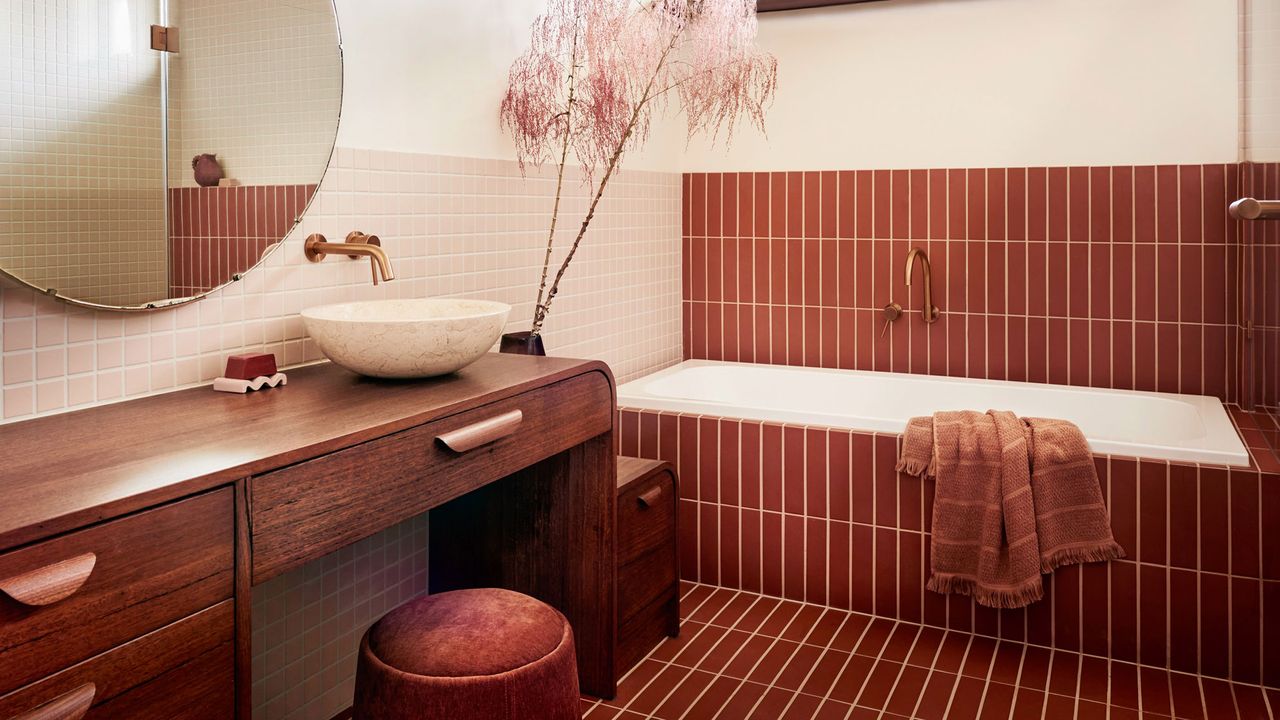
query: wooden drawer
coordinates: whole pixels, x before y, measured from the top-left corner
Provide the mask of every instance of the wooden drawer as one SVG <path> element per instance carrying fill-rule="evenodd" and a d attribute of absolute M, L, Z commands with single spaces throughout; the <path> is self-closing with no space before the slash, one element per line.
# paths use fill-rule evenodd
<path fill-rule="evenodd" d="M 20 687 L 233 596 L 233 490 L 225 488 L 118 519 L 0 555 L 0 694 Z"/>
<path fill-rule="evenodd" d="M 674 547 L 677 493 L 674 474 L 667 468 L 654 473 L 648 473 L 627 484 L 622 490 L 618 502 L 618 564 L 624 566 L 660 546 Z M 622 483 L 625 479 L 626 469 L 620 465 L 619 476 Z"/>
<path fill-rule="evenodd" d="M 322 556 L 610 430 L 614 411 L 612 388 L 606 375 L 591 372 L 294 466 L 250 479 L 253 584 L 257 584 L 307 561 Z M 519 412 L 519 424 L 500 422 Z M 461 452 L 447 448 L 442 438 L 450 439 Z M 476 439 L 491 441 L 466 449 Z"/>
<path fill-rule="evenodd" d="M 43 718 L 58 720 L 65 718 L 151 720 L 223 720 L 234 717 L 233 601 L 228 600 L 83 662 L 0 698 L 0 719 Z M 86 706 L 91 706 L 86 715 L 78 713 Z M 49 712 L 27 714 L 38 708 Z M 60 707 L 65 712 L 51 712 Z"/>

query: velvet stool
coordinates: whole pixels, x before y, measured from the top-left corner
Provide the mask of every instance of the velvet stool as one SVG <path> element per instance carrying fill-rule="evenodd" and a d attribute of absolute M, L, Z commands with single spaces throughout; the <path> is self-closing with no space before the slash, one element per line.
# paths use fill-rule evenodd
<path fill-rule="evenodd" d="M 373 624 L 362 639 L 358 659 L 353 720 L 518 720 L 575 720 L 580 717 L 578 681 L 572 629 L 562 613 L 532 597 L 502 589 L 467 589 L 419 597 L 392 610 Z"/>

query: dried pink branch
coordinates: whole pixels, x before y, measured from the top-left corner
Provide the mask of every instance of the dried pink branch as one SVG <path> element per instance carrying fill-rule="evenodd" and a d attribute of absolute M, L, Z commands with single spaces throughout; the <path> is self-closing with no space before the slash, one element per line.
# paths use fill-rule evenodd
<path fill-rule="evenodd" d="M 755 0 L 549 0 L 548 11 L 533 24 L 530 49 L 513 63 L 500 112 L 501 122 L 513 137 L 522 171 L 529 163 L 538 166 L 558 155 L 557 189 L 531 332 L 539 334 L 560 284 L 586 233 L 607 187 L 626 153 L 643 145 L 649 136 L 654 112 L 663 110 L 673 92 L 686 116 L 688 138 L 704 133 L 730 143 L 739 124 L 746 122 L 763 131 L 765 114 L 777 85 L 776 59 L 754 47 L 757 30 Z M 587 212 L 549 287 L 547 283 L 568 155 L 571 148 L 592 191 Z"/>

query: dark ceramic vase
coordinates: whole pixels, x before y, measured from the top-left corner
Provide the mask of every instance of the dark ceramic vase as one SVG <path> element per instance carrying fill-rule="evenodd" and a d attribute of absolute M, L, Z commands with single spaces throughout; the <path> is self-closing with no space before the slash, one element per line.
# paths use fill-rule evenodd
<path fill-rule="evenodd" d="M 209 187 L 216 186 L 224 175 L 223 171 L 214 154 L 201 154 L 192 159 L 192 166 L 195 180 L 201 187 Z"/>
<path fill-rule="evenodd" d="M 534 336 L 528 331 L 503 334 L 499 350 L 503 353 L 542 356 L 546 355 L 541 334 Z"/>

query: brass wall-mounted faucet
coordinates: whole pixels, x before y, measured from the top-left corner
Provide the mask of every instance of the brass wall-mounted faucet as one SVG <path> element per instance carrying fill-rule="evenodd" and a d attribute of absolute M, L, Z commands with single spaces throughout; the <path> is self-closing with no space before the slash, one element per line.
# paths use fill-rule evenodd
<path fill-rule="evenodd" d="M 908 288 L 912 285 L 912 276 L 916 257 L 919 256 L 923 269 L 923 278 L 925 285 L 923 295 L 923 307 L 921 311 L 921 317 L 927 323 L 932 323 L 937 321 L 940 315 L 940 311 L 932 302 L 931 271 L 931 265 L 927 255 L 922 248 L 916 247 L 911 250 L 906 258 L 905 273 L 905 283 Z"/>
<path fill-rule="evenodd" d="M 380 246 L 380 239 L 375 235 L 367 235 L 359 231 L 353 231 L 347 235 L 344 243 L 329 243 L 323 235 L 317 233 L 309 236 L 304 243 L 304 252 L 307 259 L 312 262 L 320 262 L 328 255 L 338 255 L 345 254 L 353 260 L 361 256 L 369 256 L 374 286 L 379 284 L 379 277 L 383 281 L 393 280 L 395 276 L 388 256 Z"/>

